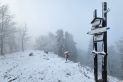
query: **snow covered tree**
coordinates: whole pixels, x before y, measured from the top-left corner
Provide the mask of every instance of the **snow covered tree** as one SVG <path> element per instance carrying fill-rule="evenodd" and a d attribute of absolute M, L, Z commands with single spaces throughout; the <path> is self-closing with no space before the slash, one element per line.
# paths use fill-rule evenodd
<path fill-rule="evenodd" d="M 36 39 L 36 46 L 35 44 L 36 49 L 40 50 L 44 50 L 52 52 L 54 52 L 55 54 L 56 50 L 56 38 L 54 34 L 53 33 L 49 33 L 49 34 L 45 36 L 41 36 Z"/>
<path fill-rule="evenodd" d="M 36 49 L 40 50 L 44 50 L 46 46 L 47 42 L 47 37 L 43 36 L 39 36 L 41 37 L 37 38 L 36 43 Z"/>
<path fill-rule="evenodd" d="M 85 62 L 85 64 L 88 66 L 93 67 L 94 66 L 93 62 L 94 64 L 94 59 L 92 54 L 93 48 L 93 37 L 92 37 L 89 42 L 87 54 L 83 56 L 86 56 L 84 57 L 85 59 L 86 64 Z M 88 59 L 88 60 L 87 61 L 87 59 Z"/>
<path fill-rule="evenodd" d="M 120 56 L 116 51 L 116 47 L 113 45 L 112 45 L 108 47 L 108 70 L 109 74 L 116 77 L 120 77 L 121 76 L 120 72 L 121 74 L 121 69 Z M 118 65 L 118 66 L 117 67 L 117 65 Z"/>
<path fill-rule="evenodd" d="M 77 59 L 78 53 L 77 52 L 76 43 L 74 41 L 73 37 L 70 33 L 66 32 L 65 31 L 65 36 L 63 30 L 59 29 L 61 30 L 57 30 L 56 35 L 52 34 L 54 33 L 49 33 L 49 34 L 45 36 L 39 36 L 41 37 L 37 38 L 36 43 L 36 49 L 40 50 L 44 50 L 52 52 L 55 52 L 53 53 L 60 55 L 58 56 L 64 57 L 64 53 L 65 51 L 69 51 L 71 55 L 70 59 L 73 61 L 76 61 Z"/>
<path fill-rule="evenodd" d="M 72 34 L 71 34 L 67 32 L 65 32 L 65 37 L 64 42 L 65 46 L 64 44 L 64 50 L 69 51 L 70 51 L 71 57 L 70 58 L 71 60 L 76 61 L 77 59 L 77 55 L 78 55 L 76 47 L 76 43 L 74 41 Z"/>
<path fill-rule="evenodd" d="M 56 41 L 56 36 L 52 33 L 50 32 L 48 35 L 49 40 L 48 41 L 48 49 L 49 47 L 48 51 L 50 51 L 56 53 L 57 48 Z"/>
<path fill-rule="evenodd" d="M 26 43 L 29 39 L 29 36 L 27 34 L 27 28 L 25 23 L 25 27 L 19 30 L 20 34 L 20 38 L 21 50 L 24 52 L 26 44 Z"/>
<path fill-rule="evenodd" d="M 120 74 L 123 79 L 123 72 L 122 74 L 123 70 L 123 38 L 117 42 L 117 46 L 118 52 L 117 54 L 119 55 L 118 61 L 119 59 L 121 63 L 121 71 L 120 69 L 121 73 Z"/>
<path fill-rule="evenodd" d="M 63 57 L 64 55 L 64 44 L 65 46 L 64 41 L 64 33 L 62 29 L 58 29 L 60 30 L 57 30 L 56 34 L 57 46 L 57 53 L 58 55 Z"/>
<path fill-rule="evenodd" d="M 7 47 L 5 46 L 9 43 L 7 43 L 9 38 L 9 40 L 11 40 L 15 39 L 14 38 L 13 35 L 14 37 L 15 29 L 15 25 L 14 27 L 15 24 L 12 20 L 13 16 L 12 18 L 12 14 L 11 16 L 8 11 L 8 6 L 4 5 L 3 4 L 0 8 L 0 54 L 3 55 L 7 49 L 6 50 Z M 11 36 L 11 39 L 10 38 Z"/>

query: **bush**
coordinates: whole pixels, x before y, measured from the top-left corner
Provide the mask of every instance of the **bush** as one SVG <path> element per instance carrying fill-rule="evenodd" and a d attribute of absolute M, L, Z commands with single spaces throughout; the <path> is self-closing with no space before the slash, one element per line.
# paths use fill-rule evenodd
<path fill-rule="evenodd" d="M 32 51 L 30 54 L 29 52 L 29 56 L 33 56 L 33 55 Z"/>

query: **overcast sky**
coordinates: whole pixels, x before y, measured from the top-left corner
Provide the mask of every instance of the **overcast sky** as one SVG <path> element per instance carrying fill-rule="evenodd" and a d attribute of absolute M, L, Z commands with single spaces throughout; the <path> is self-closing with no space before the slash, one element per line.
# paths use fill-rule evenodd
<path fill-rule="evenodd" d="M 91 29 L 91 25 L 90 23 L 93 18 L 93 11 L 94 9 L 98 9 L 98 16 L 101 16 L 102 4 L 103 0 L 3 0 L 3 2 L 7 3 L 11 12 L 11 13 L 15 15 L 15 20 L 17 21 L 18 25 L 23 26 L 26 22 L 28 29 L 30 37 L 31 36 L 34 38 L 39 36 L 41 35 L 45 35 L 49 32 L 54 32 L 58 29 L 62 29 L 71 33 L 74 35 L 74 38 L 77 43 L 77 46 L 85 50 L 88 48 L 88 43 L 91 37 L 92 36 L 85 34 Z M 104 0 L 106 1 L 108 2 L 108 7 L 109 7 L 111 11 L 108 14 L 108 27 L 112 28 L 108 31 L 108 45 L 115 44 L 116 41 L 123 37 L 123 14 L 123 2 L 122 0 Z"/>

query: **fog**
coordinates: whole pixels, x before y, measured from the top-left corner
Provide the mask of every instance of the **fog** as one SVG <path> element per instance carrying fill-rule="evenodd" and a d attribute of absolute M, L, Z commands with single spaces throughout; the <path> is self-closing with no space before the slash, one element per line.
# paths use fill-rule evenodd
<path fill-rule="evenodd" d="M 18 25 L 23 26 L 26 22 L 29 34 L 32 38 L 35 38 L 41 35 L 45 35 L 49 32 L 56 32 L 57 29 L 62 29 L 65 31 L 67 31 L 73 34 L 78 47 L 82 49 L 87 50 L 88 49 L 89 41 L 91 37 L 91 36 L 86 34 L 90 29 L 91 28 L 91 24 L 90 23 L 93 18 L 93 11 L 94 9 L 98 9 L 98 16 L 101 16 L 102 5 L 102 1 L 104 0 L 67 0 L 3 0 L 4 3 L 8 4 L 10 12 L 15 15 L 15 20 L 16 20 Z M 108 14 L 108 27 L 110 27 L 110 29 L 108 32 L 108 41 L 109 45 L 113 44 L 122 37 L 123 30 L 121 30 L 123 25 L 122 24 L 123 18 L 122 16 L 123 12 L 122 7 L 123 1 L 119 0 L 106 0 L 108 3 L 108 9 L 109 7 L 111 11 Z"/>
<path fill-rule="evenodd" d="M 33 52 L 29 50 L 33 50 L 34 52 L 38 51 L 42 52 L 46 54 L 52 53 L 58 56 L 59 57 L 66 58 L 66 62 L 70 54 L 70 56 L 69 60 L 78 63 L 82 65 L 91 67 L 93 70 L 94 66 L 93 60 L 96 60 L 96 56 L 92 55 L 93 54 L 99 55 L 98 59 L 100 60 L 98 63 L 100 67 L 98 71 L 104 70 L 103 69 L 101 65 L 103 65 L 103 58 L 106 59 L 105 57 L 107 57 L 107 67 L 108 75 L 110 75 L 116 77 L 120 79 L 123 79 L 123 46 L 123 34 L 122 36 L 123 30 L 122 31 L 123 12 L 122 7 L 123 1 L 117 0 L 112 0 L 114 1 L 108 0 L 56 0 L 0 0 L 0 56 L 1 58 L 8 55 L 9 54 L 19 52 L 25 53 L 27 51 L 31 52 L 29 56 L 33 56 Z M 92 40 L 92 36 L 87 34 L 87 32 L 91 30 L 92 27 L 91 22 L 93 19 L 93 12 L 96 8 L 97 10 L 97 15 L 98 17 L 102 17 L 102 2 L 106 1 L 108 5 L 109 10 L 110 10 L 107 14 L 107 27 L 111 28 L 106 32 L 108 33 L 108 37 L 107 41 L 108 41 L 107 47 L 105 47 L 105 41 L 101 42 L 97 42 L 94 47 L 93 44 Z M 102 25 L 104 28 L 105 21 L 103 21 Z M 96 46 L 97 44 L 97 53 L 96 50 Z"/>
<path fill-rule="evenodd" d="M 89 29 L 90 31 L 91 26 L 90 22 L 91 22 L 93 15 L 93 11 L 96 7 L 100 12 L 98 13 L 101 14 L 101 1 L 97 0 L 98 1 L 87 1 L 89 0 L 83 1 L 79 0 L 75 1 L 71 0 L 66 1 L 64 0 L 60 1 L 54 0 L 25 0 L 6 0 L 6 4 L 7 2 L 9 6 L 12 13 L 15 14 L 16 18 L 16 19 L 18 22 L 18 24 L 25 23 L 26 23 L 29 31 L 29 34 L 34 37 L 36 37 L 42 34 L 46 34 L 51 31 L 51 32 L 55 32 L 58 28 L 63 29 L 68 31 L 72 33 L 74 36 L 77 43 L 80 48 L 83 46 L 87 48 L 90 37 L 86 33 Z M 119 39 L 121 36 L 122 31 L 119 29 L 122 28 L 122 23 L 118 23 L 121 21 L 119 20 L 112 20 L 115 19 L 119 19 L 119 17 L 122 21 L 121 16 L 122 12 L 123 13 L 120 9 L 118 11 L 118 6 L 119 8 L 122 7 L 121 1 L 120 3 L 113 1 L 111 3 L 111 0 L 108 4 L 108 5 L 111 10 L 111 11 L 108 16 L 108 25 L 111 29 L 109 32 L 109 39 L 111 43 L 115 42 L 115 40 Z M 116 34 L 114 35 L 114 31 L 118 33 L 117 36 Z M 113 37 L 111 36 L 116 36 L 118 37 Z M 113 7 L 117 7 L 117 8 L 115 8 Z"/>

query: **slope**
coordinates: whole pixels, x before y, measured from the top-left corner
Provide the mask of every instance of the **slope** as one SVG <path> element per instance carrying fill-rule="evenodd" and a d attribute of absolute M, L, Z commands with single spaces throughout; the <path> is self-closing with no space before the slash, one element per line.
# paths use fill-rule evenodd
<path fill-rule="evenodd" d="M 10 54 L 5 55 L 7 56 L 1 56 L 0 59 L 0 82 L 94 82 L 93 71 L 93 70 L 85 66 L 82 66 L 78 63 L 74 63 L 70 61 L 66 63 L 64 59 L 59 57 L 56 55 L 51 53 L 47 54 L 41 51 L 34 51 L 35 50 L 31 51 L 27 51 L 23 53 L 21 52 Z M 111 77 L 109 77 L 113 80 L 110 82 L 119 82 L 118 80 Z M 33 54 L 33 56 L 29 56 L 29 53 L 32 52 Z"/>

